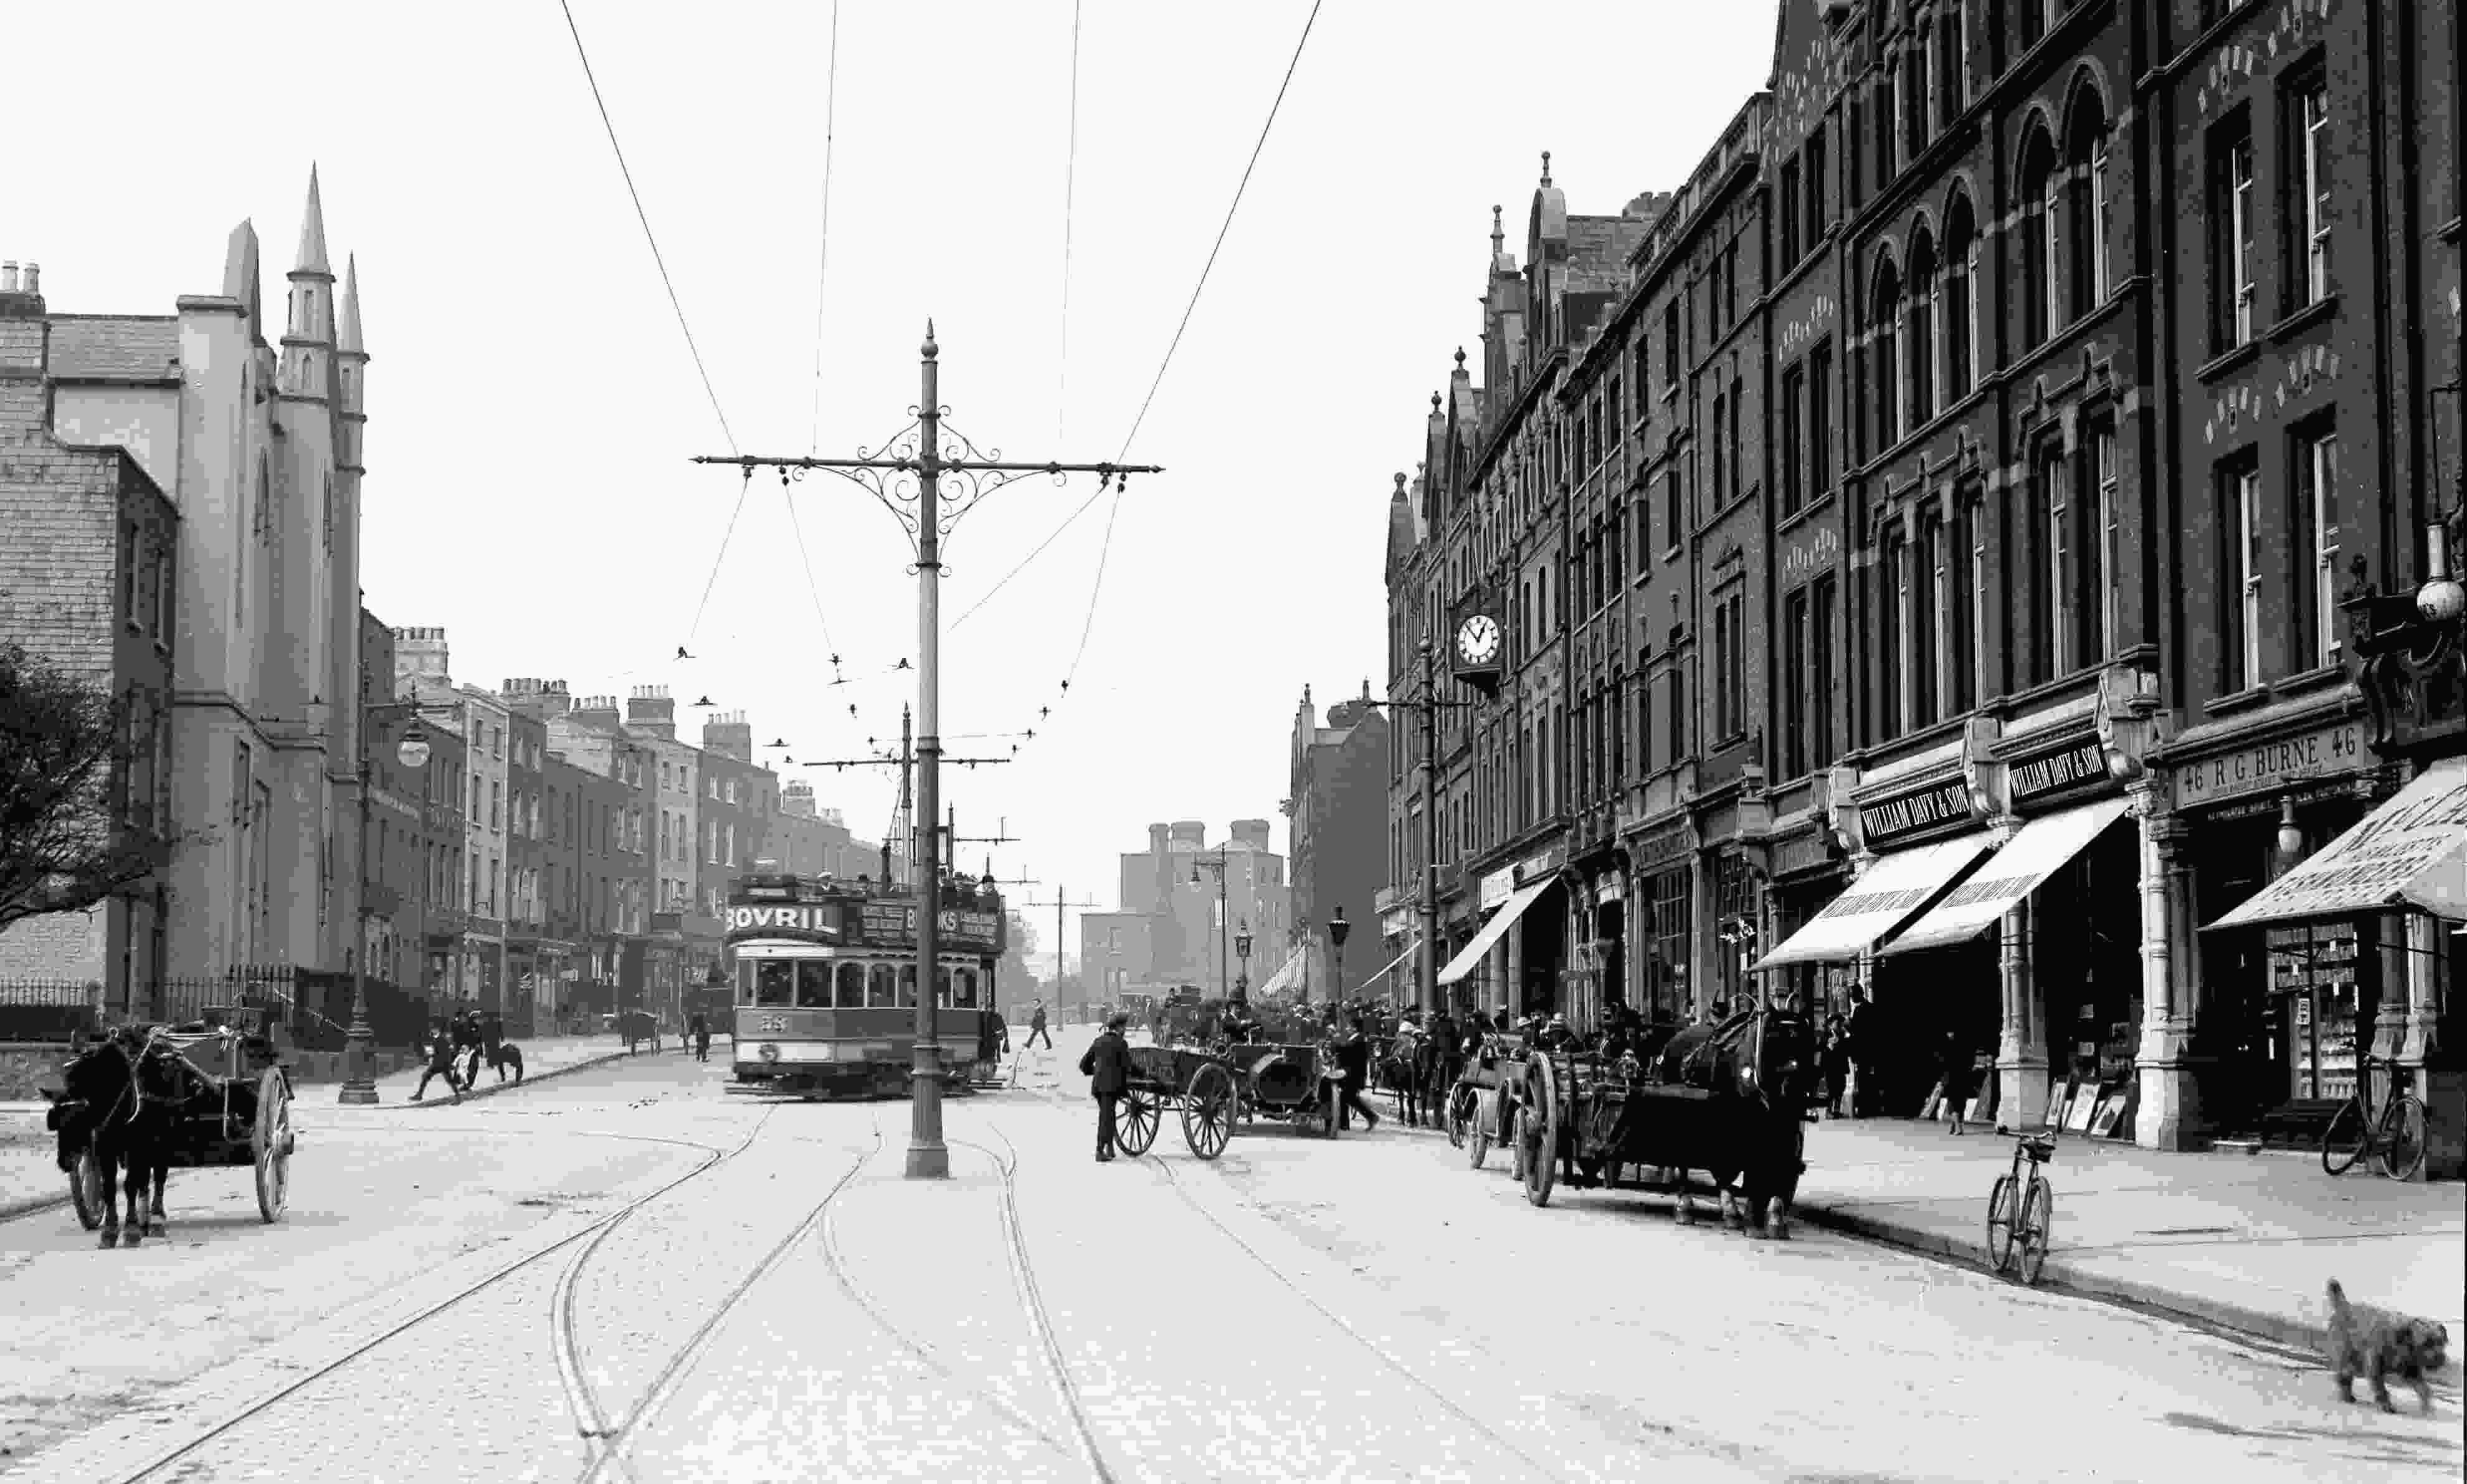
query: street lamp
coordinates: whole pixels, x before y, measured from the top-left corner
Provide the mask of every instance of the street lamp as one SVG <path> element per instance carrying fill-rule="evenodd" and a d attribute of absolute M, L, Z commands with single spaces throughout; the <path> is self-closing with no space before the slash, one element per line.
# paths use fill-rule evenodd
<path fill-rule="evenodd" d="M 1333 951 L 1334 975 L 1330 998 L 1330 1004 L 1341 1007 L 1343 1001 L 1344 978 L 1342 969 L 1344 947 L 1351 926 L 1345 917 L 1343 909 L 1340 904 L 1334 910 L 1325 929 Z"/>
<path fill-rule="evenodd" d="M 1246 918 L 1241 921 L 1234 938 L 1235 953 L 1241 961 L 1241 971 L 1236 980 L 1234 998 L 1235 1002 L 1247 1006 L 1248 983 L 1248 961 L 1253 950 L 1254 940 Z"/>
<path fill-rule="evenodd" d="M 353 1001 L 346 1044 L 346 1077 L 338 1092 L 338 1104 L 367 1106 L 378 1104 L 379 1099 L 371 1069 L 373 1035 L 368 1017 L 365 978 L 365 901 L 368 880 L 367 844 L 371 830 L 371 783 L 367 763 L 367 740 L 370 728 L 392 718 L 409 715 L 412 726 L 395 749 L 398 762 L 409 771 L 424 769 L 433 752 L 419 719 L 418 702 L 367 706 L 360 733 L 359 843 L 360 906 L 353 932 L 362 939 L 351 950 Z"/>
<path fill-rule="evenodd" d="M 1226 945 L 1226 933 L 1230 924 L 1227 910 L 1227 873 L 1230 864 L 1221 845 L 1212 860 L 1203 855 L 1195 858 L 1190 879 L 1193 885 L 1203 885 L 1199 867 L 1206 866 L 1214 872 L 1218 888 L 1216 918 L 1219 932 L 1219 1001 L 1228 998 L 1228 974 L 1229 962 Z"/>

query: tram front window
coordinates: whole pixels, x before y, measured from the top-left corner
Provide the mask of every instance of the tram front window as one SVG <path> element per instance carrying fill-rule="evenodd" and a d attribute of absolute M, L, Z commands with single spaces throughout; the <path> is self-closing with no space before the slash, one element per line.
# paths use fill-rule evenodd
<path fill-rule="evenodd" d="M 761 1007 L 791 1007 L 794 998 L 796 966 L 791 960 L 762 960 L 757 965 L 756 1004 Z"/>
<path fill-rule="evenodd" d="M 836 1007 L 842 1009 L 862 1009 L 866 1001 L 866 966 L 860 963 L 844 961 L 836 965 Z"/>
<path fill-rule="evenodd" d="M 737 964 L 736 1003 L 741 1006 L 751 1006 L 755 1004 L 758 962 L 748 959 L 740 959 Z"/>
<path fill-rule="evenodd" d="M 917 995 L 917 968 L 913 964 L 900 966 L 898 1007 L 905 1009 L 916 1008 Z"/>
<path fill-rule="evenodd" d="M 894 1008 L 895 1003 L 895 972 L 893 965 L 876 963 L 871 966 L 868 978 L 867 1008 Z"/>
<path fill-rule="evenodd" d="M 831 1007 L 831 963 L 822 960 L 806 960 L 798 962 L 798 979 L 795 1007 L 803 1009 L 827 1009 Z"/>
<path fill-rule="evenodd" d="M 962 967 L 955 971 L 956 996 L 955 1004 L 957 1008 L 969 1009 L 977 1007 L 978 975 L 974 968 Z"/>

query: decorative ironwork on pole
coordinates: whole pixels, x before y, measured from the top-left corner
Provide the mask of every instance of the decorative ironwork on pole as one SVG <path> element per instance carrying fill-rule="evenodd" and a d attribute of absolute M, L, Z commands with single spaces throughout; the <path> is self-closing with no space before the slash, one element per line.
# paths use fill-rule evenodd
<path fill-rule="evenodd" d="M 693 462 L 778 469 L 785 485 L 817 469 L 838 476 L 870 494 L 897 520 L 910 541 L 918 581 L 917 814 L 930 822 L 940 813 L 939 766 L 944 760 L 971 765 L 1008 759 L 942 758 L 939 733 L 939 608 L 941 547 L 960 520 L 998 490 L 1030 475 L 1043 474 L 1060 486 L 1075 473 L 1094 473 L 1120 485 L 1132 473 L 1163 473 L 1162 466 L 1106 462 L 1005 461 L 999 449 L 984 452 L 962 433 L 945 426 L 939 395 L 939 347 L 930 318 L 920 351 L 920 398 L 908 412 L 914 420 L 876 451 L 860 446 L 857 459 L 753 456 L 696 456 Z M 930 823 L 918 835 L 916 868 L 919 900 L 917 942 L 919 985 L 915 1030 L 912 1137 L 905 1167 L 908 1178 L 945 1178 L 949 1172 L 940 1116 L 940 1073 L 935 985 L 939 983 L 939 840 Z M 946 501 L 944 481 L 954 487 Z"/>

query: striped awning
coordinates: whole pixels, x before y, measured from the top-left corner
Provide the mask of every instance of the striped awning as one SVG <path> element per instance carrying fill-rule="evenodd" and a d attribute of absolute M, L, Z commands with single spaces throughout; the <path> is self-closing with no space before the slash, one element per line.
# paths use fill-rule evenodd
<path fill-rule="evenodd" d="M 1306 948 L 1297 947 L 1271 978 L 1251 993 L 1258 998 L 1266 998 L 1292 988 L 1301 980 L 1306 961 Z"/>

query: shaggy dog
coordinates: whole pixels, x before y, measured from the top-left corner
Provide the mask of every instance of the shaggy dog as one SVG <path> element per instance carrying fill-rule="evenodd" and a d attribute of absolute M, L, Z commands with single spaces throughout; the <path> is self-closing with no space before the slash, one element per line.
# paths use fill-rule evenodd
<path fill-rule="evenodd" d="M 497 1072 L 498 1079 L 502 1084 L 510 1068 L 514 1083 L 518 1086 L 522 1083 L 524 1075 L 524 1060 L 518 1046 L 509 1042 L 501 1043 L 491 1057 L 489 1064 Z"/>
<path fill-rule="evenodd" d="M 2374 1306 L 2350 1302 L 2336 1278 L 2328 1282 L 2327 1355 L 2343 1400 L 2354 1401 L 2352 1385 L 2359 1377 L 2369 1380 L 2377 1405 L 2385 1411 L 2395 1411 L 2386 1380 L 2394 1374 L 2411 1383 L 2426 1413 L 2433 1407 L 2426 1375 L 2441 1370 L 2446 1362 L 2447 1330 L 2444 1324 L 2399 1315 Z"/>

